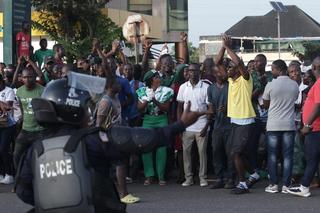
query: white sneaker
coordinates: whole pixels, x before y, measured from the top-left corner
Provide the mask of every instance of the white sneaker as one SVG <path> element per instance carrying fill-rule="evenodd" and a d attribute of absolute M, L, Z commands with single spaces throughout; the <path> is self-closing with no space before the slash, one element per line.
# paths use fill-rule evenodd
<path fill-rule="evenodd" d="M 288 191 L 289 189 L 290 188 L 284 185 L 282 187 L 281 193 L 288 194 L 289 192 Z"/>
<path fill-rule="evenodd" d="M 203 179 L 201 180 L 200 181 L 200 187 L 204 187 L 208 186 L 208 182 L 204 179 Z"/>
<path fill-rule="evenodd" d="M 190 186 L 194 184 L 193 180 L 187 180 L 181 184 L 183 185 L 181 186 L 187 187 L 185 186 Z"/>
<path fill-rule="evenodd" d="M 1 184 L 6 184 L 7 185 L 15 183 L 14 182 L 14 177 L 6 174 L 4 178 L 0 181 Z"/>
<path fill-rule="evenodd" d="M 265 188 L 265 192 L 272 193 L 277 193 L 278 191 L 278 185 L 274 184 L 271 184 Z"/>
<path fill-rule="evenodd" d="M 308 197 L 312 194 L 310 192 L 309 187 L 305 187 L 301 185 L 299 186 L 301 187 L 293 187 L 288 189 L 287 192 L 291 194 L 303 197 Z"/>

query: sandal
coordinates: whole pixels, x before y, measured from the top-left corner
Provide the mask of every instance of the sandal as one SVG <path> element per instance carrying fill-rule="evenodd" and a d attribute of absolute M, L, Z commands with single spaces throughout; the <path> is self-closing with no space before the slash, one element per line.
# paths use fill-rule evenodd
<path fill-rule="evenodd" d="M 145 182 L 144 180 L 144 185 L 147 186 L 151 184 L 151 178 L 146 178 Z"/>
<path fill-rule="evenodd" d="M 159 185 L 162 186 L 166 185 L 167 184 L 166 181 L 162 180 L 159 180 Z"/>
<path fill-rule="evenodd" d="M 121 197 L 121 202 L 124 203 L 128 204 L 132 204 L 140 201 L 140 198 L 139 197 L 135 197 L 131 194 L 128 194 L 128 195 L 122 198 Z"/>

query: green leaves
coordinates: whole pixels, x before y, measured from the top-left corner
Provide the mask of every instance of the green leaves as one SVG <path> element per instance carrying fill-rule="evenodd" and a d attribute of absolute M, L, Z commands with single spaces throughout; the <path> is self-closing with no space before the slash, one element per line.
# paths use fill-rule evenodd
<path fill-rule="evenodd" d="M 66 51 L 66 55 L 69 62 L 73 62 L 78 56 L 86 56 L 90 53 L 92 38 L 98 38 L 106 48 L 110 48 L 113 40 L 121 38 L 122 30 L 113 21 L 102 13 L 101 10 L 109 0 L 32 0 L 31 2 L 36 11 L 40 13 L 38 20 L 33 22 L 32 26 L 37 29 L 46 32 L 54 40 L 63 45 Z"/>

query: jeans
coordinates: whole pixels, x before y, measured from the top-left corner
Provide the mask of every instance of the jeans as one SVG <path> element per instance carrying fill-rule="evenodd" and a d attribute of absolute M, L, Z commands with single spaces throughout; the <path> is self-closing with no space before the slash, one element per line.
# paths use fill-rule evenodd
<path fill-rule="evenodd" d="M 320 132 L 314 132 L 307 134 L 305 137 L 305 149 L 306 167 L 303 178 L 302 177 L 301 184 L 306 187 L 309 187 L 311 183 L 316 171 L 317 171 L 319 162 L 320 160 Z"/>
<path fill-rule="evenodd" d="M 268 170 L 270 177 L 270 183 L 273 184 L 277 184 L 278 182 L 277 168 L 278 163 L 277 156 L 280 150 L 280 144 L 281 146 L 283 162 L 283 185 L 288 186 L 290 186 L 291 182 L 291 178 L 293 165 L 293 157 L 294 141 L 295 131 L 269 131 L 268 133 L 267 131 L 268 149 Z"/>
<path fill-rule="evenodd" d="M 46 131 L 44 130 L 35 132 L 31 132 L 23 130 L 22 129 L 16 139 L 15 143 L 14 154 L 14 163 L 15 169 L 17 169 L 21 158 L 24 153 L 30 148 L 33 143 L 34 142 L 43 137 L 46 135 Z"/>

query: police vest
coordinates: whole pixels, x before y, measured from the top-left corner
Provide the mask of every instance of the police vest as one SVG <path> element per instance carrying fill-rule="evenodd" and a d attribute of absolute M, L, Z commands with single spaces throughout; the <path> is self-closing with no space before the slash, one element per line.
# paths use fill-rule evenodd
<path fill-rule="evenodd" d="M 32 162 L 32 168 L 34 177 L 33 184 L 35 207 L 36 212 L 46 212 L 59 213 L 63 212 L 68 213 L 91 213 L 95 212 L 92 200 L 92 175 L 89 168 L 87 159 L 85 143 L 81 142 L 77 143 L 72 152 L 66 152 L 65 147 L 66 147 L 71 136 L 67 135 L 42 140 L 36 143 L 33 153 Z"/>

